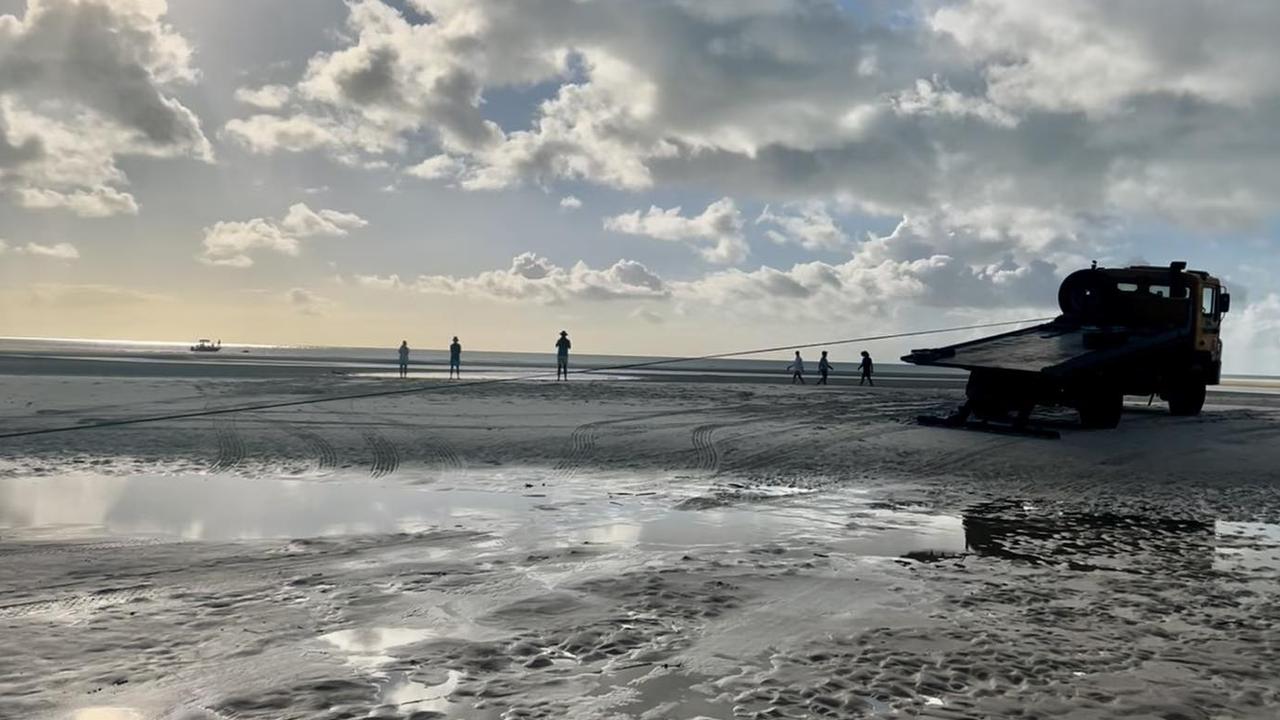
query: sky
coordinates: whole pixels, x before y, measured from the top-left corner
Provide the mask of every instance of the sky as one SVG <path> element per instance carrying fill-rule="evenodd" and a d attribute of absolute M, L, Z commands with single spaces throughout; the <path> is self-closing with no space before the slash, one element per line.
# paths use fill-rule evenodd
<path fill-rule="evenodd" d="M 1280 151 L 1280 4 L 1270 0 L 1075 0 L 256 0 L 0 0 L 0 335 L 185 340 L 200 336 L 245 343 L 441 347 L 455 334 L 474 350 L 549 350 L 562 327 L 587 352 L 683 355 L 1054 314 L 1058 281 L 1080 266 L 1185 261 L 1225 279 L 1234 297 L 1225 327 L 1227 371 L 1272 374 L 1280 363 Z M 872 345 L 879 357 L 959 337 Z"/>

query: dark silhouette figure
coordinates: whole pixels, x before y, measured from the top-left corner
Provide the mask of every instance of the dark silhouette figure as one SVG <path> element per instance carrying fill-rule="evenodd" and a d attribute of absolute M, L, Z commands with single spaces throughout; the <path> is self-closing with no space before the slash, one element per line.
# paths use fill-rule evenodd
<path fill-rule="evenodd" d="M 568 381 L 568 363 L 569 353 L 571 346 L 567 331 L 562 330 L 559 338 L 555 345 L 557 352 L 557 381 L 563 380 Z"/>
<path fill-rule="evenodd" d="M 860 385 L 865 384 L 875 386 L 872 380 L 873 370 L 873 362 L 871 357 L 867 351 L 861 351 L 862 360 L 859 366 L 861 371 Z"/>
<path fill-rule="evenodd" d="M 828 358 L 828 352 L 823 350 L 818 365 L 818 369 L 821 377 L 817 384 L 822 385 L 828 385 L 828 374 L 833 371 L 833 367 Z"/>
<path fill-rule="evenodd" d="M 792 384 L 800 383 L 801 384 L 807 384 L 803 377 L 804 369 L 804 365 L 799 351 L 796 351 L 792 364 L 788 366 L 788 370 L 792 372 Z"/>
<path fill-rule="evenodd" d="M 449 378 L 454 379 L 456 373 L 457 380 L 461 378 L 461 358 L 462 346 L 460 345 L 458 337 L 454 336 L 449 347 L 450 354 L 449 367 Z"/>
<path fill-rule="evenodd" d="M 399 360 L 399 377 L 403 379 L 407 377 L 408 364 L 410 349 L 405 339 L 402 343 L 398 350 Z"/>

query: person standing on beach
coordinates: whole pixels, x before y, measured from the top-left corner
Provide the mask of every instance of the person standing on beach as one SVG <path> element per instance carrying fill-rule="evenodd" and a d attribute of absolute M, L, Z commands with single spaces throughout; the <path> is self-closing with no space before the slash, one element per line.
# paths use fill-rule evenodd
<path fill-rule="evenodd" d="M 399 360 L 399 376 L 402 380 L 407 377 L 408 364 L 410 349 L 407 344 L 407 340 L 403 340 L 401 345 L 398 350 Z"/>
<path fill-rule="evenodd" d="M 828 385 L 828 374 L 834 369 L 828 359 L 828 352 L 823 350 L 818 365 L 818 369 L 821 377 L 817 384 L 822 385 Z"/>
<path fill-rule="evenodd" d="M 460 345 L 459 338 L 454 336 L 449 347 L 450 357 L 449 379 L 454 379 L 456 372 L 456 376 L 460 381 L 461 375 L 460 369 L 462 346 Z"/>
<path fill-rule="evenodd" d="M 561 330 L 559 338 L 555 345 L 557 352 L 557 381 L 561 381 L 562 376 L 564 381 L 568 381 L 568 359 L 571 346 L 567 331 Z"/>
<path fill-rule="evenodd" d="M 796 351 L 792 364 L 788 366 L 788 370 L 792 372 L 792 384 L 796 384 L 797 380 L 801 384 L 807 384 L 803 377 L 804 367 L 800 352 Z"/>
<path fill-rule="evenodd" d="M 861 360 L 860 366 L 861 374 L 860 385 L 866 384 L 874 386 L 872 379 L 873 369 L 873 363 L 871 357 L 867 351 L 861 351 Z"/>

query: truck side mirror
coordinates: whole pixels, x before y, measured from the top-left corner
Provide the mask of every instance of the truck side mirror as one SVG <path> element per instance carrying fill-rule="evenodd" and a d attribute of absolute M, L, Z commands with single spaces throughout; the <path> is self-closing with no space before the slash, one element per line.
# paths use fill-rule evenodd
<path fill-rule="evenodd" d="M 1230 311 L 1230 301 L 1231 297 L 1229 293 L 1222 293 L 1219 297 L 1219 312 L 1224 314 Z"/>

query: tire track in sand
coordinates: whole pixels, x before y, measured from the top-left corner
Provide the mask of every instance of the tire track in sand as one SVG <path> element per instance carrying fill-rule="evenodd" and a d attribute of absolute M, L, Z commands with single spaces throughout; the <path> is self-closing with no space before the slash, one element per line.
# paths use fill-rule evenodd
<path fill-rule="evenodd" d="M 942 473 L 952 474 L 962 466 L 969 466 L 964 469 L 977 469 L 982 465 L 970 466 L 971 461 L 988 456 L 995 457 L 996 452 L 1017 444 L 1023 439 L 1007 439 L 985 443 L 979 442 L 979 436 L 971 441 L 978 447 L 968 446 L 944 452 L 922 463 L 915 468 L 916 473 L 935 476 Z M 966 435 L 975 435 L 975 433 L 966 433 Z"/>
<path fill-rule="evenodd" d="M 320 434 L 310 430 L 292 425 L 286 425 L 285 428 L 288 433 L 301 441 L 307 448 L 310 455 L 314 458 L 316 465 L 316 471 L 326 475 L 338 466 L 338 454 L 336 448 Z"/>
<path fill-rule="evenodd" d="M 448 470 L 461 470 L 465 469 L 465 464 L 454 448 L 448 443 L 437 436 L 431 436 L 428 441 L 427 449 L 430 454 L 437 458 L 437 464 L 442 468 Z"/>
<path fill-rule="evenodd" d="M 695 451 L 694 470 L 715 474 L 719 472 L 721 467 L 721 455 L 717 447 L 714 436 L 714 432 L 729 426 L 720 424 L 712 424 L 699 426 L 694 428 L 691 435 L 691 441 Z"/>
<path fill-rule="evenodd" d="M 396 426 L 411 434 L 411 453 L 418 453 L 425 464 L 447 471 L 460 471 L 465 469 L 466 464 L 452 445 L 433 427 L 392 420 Z"/>
<path fill-rule="evenodd" d="M 99 542 L 47 543 L 29 543 L 0 547 L 0 558 L 35 555 L 50 555 L 114 551 L 169 544 L 174 541 L 158 538 L 123 538 L 123 539 Z"/>
<path fill-rule="evenodd" d="M 109 588 L 55 598 L 43 598 L 0 605 L 0 619 L 9 620 L 35 615 L 49 615 L 91 611 L 126 603 L 141 599 L 148 599 L 160 594 L 160 590 L 150 585 L 139 585 L 121 588 Z"/>
<path fill-rule="evenodd" d="M 371 476 L 377 478 L 383 477 L 395 472 L 400 466 L 400 456 L 394 444 L 375 430 L 364 430 L 363 435 L 372 455 L 371 463 L 369 469 Z"/>
<path fill-rule="evenodd" d="M 242 463 L 246 454 L 245 443 L 230 421 L 221 417 L 216 417 L 213 422 L 213 426 L 217 441 L 217 454 L 210 468 L 213 472 L 224 472 L 232 470 Z"/>
<path fill-rule="evenodd" d="M 724 469 L 729 472 L 749 474 L 765 470 L 777 470 L 778 465 L 805 454 L 826 452 L 823 448 L 839 443 L 864 441 L 911 430 L 913 425 L 885 422 L 830 426 L 823 428 L 813 427 L 812 423 L 800 422 L 776 427 L 756 448 L 726 464 Z M 826 436 L 797 437 L 797 431 L 829 429 L 830 434 Z M 747 437 L 753 437 L 766 433 L 769 429 L 761 428 Z"/>
<path fill-rule="evenodd" d="M 598 429 L 604 422 L 594 422 L 581 425 L 574 429 L 571 434 L 567 454 L 553 467 L 553 477 L 557 479 L 570 479 L 578 473 L 584 463 L 595 451 L 597 440 Z"/>
<path fill-rule="evenodd" d="M 640 413 L 631 416 L 590 422 L 578 426 L 571 433 L 566 452 L 553 468 L 553 478 L 568 479 L 577 475 L 586 461 L 595 454 L 600 429 L 608 426 L 642 422 L 646 420 L 712 412 L 728 412 L 753 407 L 746 403 L 738 405 L 655 412 Z M 698 454 L 700 464 L 707 463 L 718 469 L 720 462 L 718 450 L 710 446 L 711 442 L 710 433 L 719 428 L 748 424 L 753 421 L 701 426 L 707 429 L 702 433 L 694 432 L 697 436 L 693 441 L 695 450 Z"/>

